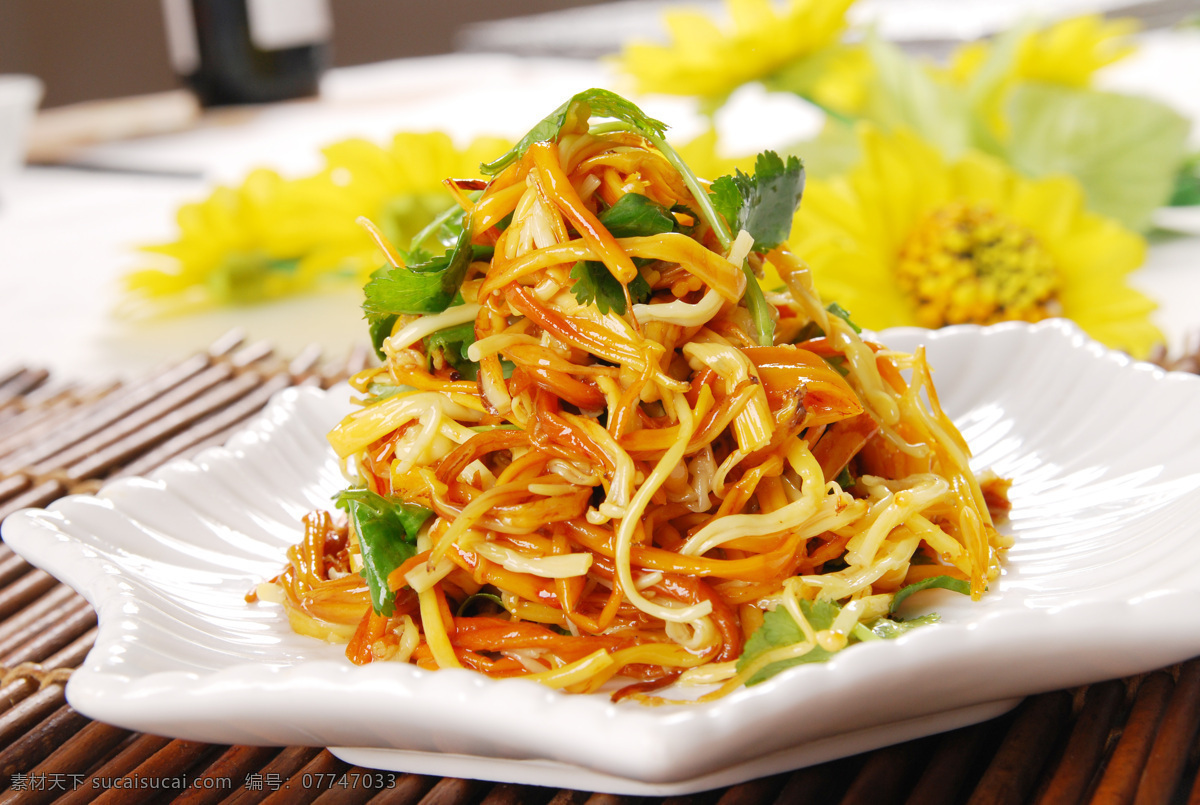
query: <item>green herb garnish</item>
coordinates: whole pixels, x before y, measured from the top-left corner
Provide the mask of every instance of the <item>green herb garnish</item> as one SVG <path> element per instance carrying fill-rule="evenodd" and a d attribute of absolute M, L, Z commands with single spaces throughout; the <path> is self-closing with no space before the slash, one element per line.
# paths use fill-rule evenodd
<path fill-rule="evenodd" d="M 970 595 L 970 584 L 965 580 L 946 575 L 940 575 L 927 578 L 903 588 L 895 594 L 890 611 L 895 612 L 903 602 L 914 593 L 933 588 L 947 589 L 965 595 Z"/>
<path fill-rule="evenodd" d="M 393 597 L 387 583 L 388 576 L 405 561 L 416 554 L 416 537 L 422 525 L 434 513 L 429 508 L 382 496 L 366 488 L 352 488 L 340 492 L 335 498 L 337 507 L 347 512 L 358 540 L 363 562 L 361 573 L 368 586 L 374 611 L 381 615 L 390 615 L 394 609 Z"/>

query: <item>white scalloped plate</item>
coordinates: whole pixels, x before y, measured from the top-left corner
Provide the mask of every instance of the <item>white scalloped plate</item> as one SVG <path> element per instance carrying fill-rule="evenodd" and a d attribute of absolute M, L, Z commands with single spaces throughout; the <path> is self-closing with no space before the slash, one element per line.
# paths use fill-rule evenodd
<path fill-rule="evenodd" d="M 112 482 L 96 496 L 73 496 L 6 519 L 3 536 L 16 551 L 81 592 L 98 610 L 101 628 L 95 647 L 67 685 L 70 704 L 92 718 L 140 731 L 217 743 L 325 745 L 350 762 L 398 770 L 626 793 L 668 795 L 726 785 L 982 720 L 1002 712 L 1021 696 L 1150 670 L 1200 654 L 1200 405 L 1200 377 L 1167 373 L 1106 350 L 1065 322 L 889 332 L 883 340 L 901 350 L 926 343 L 942 401 L 974 448 L 977 464 L 1013 478 L 1011 532 L 1015 538 L 1002 578 L 980 602 L 933 590 L 923 601 L 943 618 L 898 640 L 854 646 L 826 664 L 799 667 L 711 704 L 652 708 L 598 696 L 569 696 L 520 680 L 494 681 L 466 671 L 427 672 L 399 663 L 352 667 L 339 648 L 293 634 L 277 606 L 243 602 L 254 583 L 277 572 L 306 512 L 327 502 L 343 482 L 323 435 L 348 407 L 344 395 L 297 387 L 280 394 L 261 419 L 227 445 L 140 479 Z"/>

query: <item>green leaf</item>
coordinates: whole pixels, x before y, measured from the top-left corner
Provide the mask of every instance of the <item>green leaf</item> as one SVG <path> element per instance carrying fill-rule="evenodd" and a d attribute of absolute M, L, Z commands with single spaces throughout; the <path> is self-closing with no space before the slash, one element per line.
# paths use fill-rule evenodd
<path fill-rule="evenodd" d="M 796 335 L 792 343 L 797 344 L 801 344 L 812 339 L 823 338 L 825 335 L 824 331 L 813 321 L 809 321 L 802 327 Z"/>
<path fill-rule="evenodd" d="M 766 252 L 784 242 L 790 234 L 792 221 L 803 194 L 805 179 L 803 164 L 796 156 L 790 156 L 785 160 L 773 151 L 766 151 L 758 155 L 752 177 L 737 169 L 734 174 L 718 178 L 711 186 L 709 198 L 715 210 L 722 215 L 732 231 L 746 230 L 754 239 L 753 252 Z M 745 262 L 742 267 L 747 279 L 744 301 L 755 325 L 757 342 L 765 346 L 773 345 L 774 321 L 758 280 Z"/>
<path fill-rule="evenodd" d="M 453 251 L 423 263 L 401 268 L 388 267 L 376 272 L 364 287 L 365 300 L 362 306 L 373 332 L 384 318 L 397 314 L 418 314 L 443 312 L 454 301 L 471 261 L 490 257 L 491 247 L 471 246 L 469 225 L 460 235 Z"/>
<path fill-rule="evenodd" d="M 691 236 L 695 230 L 698 222 L 703 219 L 696 212 L 685 205 L 681 204 L 676 204 L 671 209 L 671 213 L 680 213 L 693 220 L 693 224 L 685 225 L 676 220 L 675 227 L 675 231 Z"/>
<path fill-rule="evenodd" d="M 453 203 L 446 207 L 408 241 L 409 247 L 407 252 L 402 251 L 405 261 L 410 264 L 428 261 L 433 255 L 423 247 L 432 239 L 441 245 L 443 251 L 454 247 L 464 231 L 462 209 L 457 204 Z M 479 193 L 470 193 L 470 197 L 476 198 Z M 395 243 L 400 235 L 391 238 Z"/>
<path fill-rule="evenodd" d="M 603 315 L 612 311 L 619 315 L 624 315 L 626 308 L 623 286 L 609 271 L 603 263 L 596 261 L 581 261 L 574 266 L 569 275 L 574 281 L 571 290 L 581 305 L 595 304 Z M 651 288 L 640 273 L 628 285 L 630 296 L 634 303 L 644 303 L 650 296 Z"/>
<path fill-rule="evenodd" d="M 402 392 L 411 390 L 411 387 L 373 381 L 367 387 L 367 396 L 364 400 L 364 405 L 369 405 Z"/>
<path fill-rule="evenodd" d="M 436 331 L 423 339 L 427 355 L 432 349 L 441 348 L 448 360 L 469 360 L 467 353 L 468 349 L 475 340 L 474 322 L 467 322 L 462 324 Z"/>
<path fill-rule="evenodd" d="M 731 176 L 726 175 L 713 181 L 709 190 L 709 195 L 713 206 L 730 225 L 731 229 L 735 227 L 745 201 L 739 182 Z M 745 176 L 738 171 L 738 176 Z"/>
<path fill-rule="evenodd" d="M 368 585 L 374 611 L 381 615 L 390 615 L 394 609 L 394 598 L 387 584 L 388 575 L 416 553 L 416 536 L 422 525 L 433 513 L 430 509 L 398 500 L 386 498 L 365 488 L 346 489 L 335 497 L 336 505 L 347 512 L 358 539 L 363 561 L 362 576 Z"/>
<path fill-rule="evenodd" d="M 442 248 L 434 248 L 435 252 L 440 253 L 453 245 L 461 231 L 462 209 L 442 188 L 430 191 L 406 193 L 394 196 L 384 201 L 375 217 L 386 239 L 404 252 L 418 252 L 427 244 L 438 243 Z M 415 258 L 411 259 L 405 254 L 406 262 L 417 262 Z"/>
<path fill-rule="evenodd" d="M 375 353 L 380 360 L 385 360 L 386 356 L 382 348 L 383 343 L 391 334 L 399 315 L 393 314 L 380 314 L 375 316 L 368 315 L 368 327 L 371 340 Z"/>
<path fill-rule="evenodd" d="M 629 193 L 620 198 L 613 206 L 600 213 L 598 219 L 614 237 L 644 237 L 673 231 L 677 226 L 676 220 L 670 212 L 644 195 Z M 586 261 L 575 264 L 569 276 L 575 281 L 571 289 L 580 305 L 595 304 L 602 314 L 606 314 L 611 310 L 622 316 L 626 311 L 625 296 L 621 283 L 611 274 L 603 263 L 596 261 Z M 652 291 L 640 272 L 629 284 L 629 294 L 634 303 L 643 303 Z"/>
<path fill-rule="evenodd" d="M 621 125 L 644 136 L 657 147 L 669 164 L 679 171 L 684 182 L 700 205 L 700 217 L 712 228 L 723 248 L 727 249 L 733 240 L 723 220 L 718 216 L 697 176 L 686 164 L 678 153 L 665 139 L 667 127 L 664 123 L 648 116 L 633 103 L 609 91 L 601 89 L 589 89 L 574 96 L 536 126 L 506 154 L 494 161 L 481 166 L 481 171 L 487 175 L 496 175 L 525 152 L 532 143 L 556 139 L 569 121 L 578 121 L 581 116 L 608 117 Z"/>
<path fill-rule="evenodd" d="M 737 662 L 738 671 L 744 670 L 761 655 L 772 650 L 805 642 L 804 633 L 785 608 L 780 607 L 764 614 L 763 623 L 746 642 L 743 652 Z M 798 657 L 772 663 L 759 670 L 746 681 L 747 686 L 755 685 L 772 677 L 785 669 L 801 664 L 828 661 L 834 654 L 816 645 L 807 653 Z M 826 601 L 810 602 L 802 599 L 800 606 L 802 613 L 815 630 L 829 629 L 841 608 L 835 603 Z"/>
<path fill-rule="evenodd" d="M 530 130 L 509 152 L 492 162 L 481 165 L 480 169 L 486 176 L 494 176 L 522 155 L 534 143 L 556 140 L 569 119 L 597 117 L 614 119 L 625 123 L 647 135 L 653 135 L 652 139 L 660 139 L 665 136 L 666 124 L 648 116 L 632 102 L 608 90 L 593 88 L 574 95 Z"/>
<path fill-rule="evenodd" d="M 972 123 L 968 95 L 948 85 L 937 82 L 926 68 L 910 55 L 872 33 L 867 40 L 867 48 L 874 66 L 874 80 L 867 93 L 865 116 L 886 130 L 909 129 L 937 147 L 949 158 L 957 157 L 971 144 L 976 127 Z"/>
<path fill-rule="evenodd" d="M 895 639 L 916 628 L 938 622 L 940 618 L 935 612 L 913 618 L 900 620 L 884 617 L 873 622 L 867 627 L 872 634 L 881 639 Z"/>
<path fill-rule="evenodd" d="M 615 238 L 633 237 L 643 237 L 675 231 L 677 222 L 673 215 L 665 208 L 644 195 L 635 193 L 628 193 L 623 196 L 611 207 L 605 210 L 598 216 L 599 220 Z"/>
<path fill-rule="evenodd" d="M 1169 202 L 1169 206 L 1189 206 L 1200 205 L 1200 152 L 1193 154 L 1182 163 L 1177 172 L 1173 192 Z"/>
<path fill-rule="evenodd" d="M 759 80 L 769 92 L 789 92 L 796 95 L 821 109 L 828 119 L 846 120 L 845 115 L 820 103 L 816 96 L 822 81 L 827 78 L 837 59 L 846 52 L 842 47 L 823 48 L 803 57 L 791 60 L 776 72 Z"/>
<path fill-rule="evenodd" d="M 1070 174 L 1082 183 L 1090 208 L 1135 230 L 1146 229 L 1153 211 L 1167 202 L 1174 187 L 1176 171 L 1184 155 L 1189 122 L 1167 106 L 1147 98 L 1031 83 L 1015 87 L 1008 105 L 1012 131 L 1007 158 L 1025 175 L 1040 177 L 1060 173 Z"/>
<path fill-rule="evenodd" d="M 1032 31 L 1033 26 L 1028 20 L 1012 26 L 992 39 L 985 60 L 974 73 L 962 91 L 966 104 L 960 113 L 965 116 L 964 123 L 970 146 L 994 156 L 1003 157 L 1005 147 L 994 128 L 998 110 L 1002 107 L 1022 41 Z"/>
<path fill-rule="evenodd" d="M 441 349 L 445 360 L 451 365 L 464 377 L 471 380 L 476 379 L 479 365 L 469 359 L 468 349 L 475 340 L 474 322 L 466 323 L 436 331 L 423 339 L 426 356 L 431 354 L 436 349 Z"/>
<path fill-rule="evenodd" d="M 826 363 L 843 377 L 847 377 L 850 371 L 844 356 L 838 355 L 832 356 L 823 356 Z"/>
<path fill-rule="evenodd" d="M 273 277 L 280 275 L 295 275 L 299 264 L 299 258 L 274 258 L 259 250 L 246 252 L 234 251 L 225 254 L 204 281 L 204 285 L 214 299 L 222 304 L 239 305 L 257 304 L 271 298 L 273 293 L 270 289 Z"/>
<path fill-rule="evenodd" d="M 936 588 L 945 589 L 966 595 L 970 595 L 970 584 L 965 580 L 946 575 L 931 576 L 901 589 L 894 596 L 890 612 L 895 612 L 906 599 L 913 594 L 927 589 Z"/>
<path fill-rule="evenodd" d="M 712 184 L 711 192 L 713 205 L 724 217 L 733 231 L 744 229 L 754 238 L 753 250 L 760 253 L 768 251 L 787 240 L 790 233 L 792 221 L 803 194 L 805 179 L 803 164 L 796 156 L 789 156 L 786 161 L 773 151 L 765 151 L 757 156 L 753 177 L 738 170 L 732 175 L 721 177 Z"/>

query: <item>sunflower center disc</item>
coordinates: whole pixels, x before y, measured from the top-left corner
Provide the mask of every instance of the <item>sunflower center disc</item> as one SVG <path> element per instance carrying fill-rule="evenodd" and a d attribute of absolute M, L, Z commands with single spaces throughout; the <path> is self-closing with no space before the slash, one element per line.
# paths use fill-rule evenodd
<path fill-rule="evenodd" d="M 900 287 L 914 301 L 918 323 L 930 328 L 963 323 L 988 324 L 1006 320 L 1038 321 L 1061 313 L 1057 298 L 1059 275 L 1052 257 L 1031 231 L 982 204 L 955 202 L 934 210 L 917 224 L 901 248 L 897 263 L 897 277 Z"/>

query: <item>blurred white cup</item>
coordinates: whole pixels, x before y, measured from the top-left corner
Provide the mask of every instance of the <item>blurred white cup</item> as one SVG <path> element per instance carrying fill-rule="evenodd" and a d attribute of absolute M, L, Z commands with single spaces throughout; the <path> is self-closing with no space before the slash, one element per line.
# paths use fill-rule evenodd
<path fill-rule="evenodd" d="M 2 74 L 0 78 L 0 192 L 2 192 L 7 178 L 24 164 L 28 130 L 43 93 L 43 83 L 34 76 L 18 74 Z"/>

